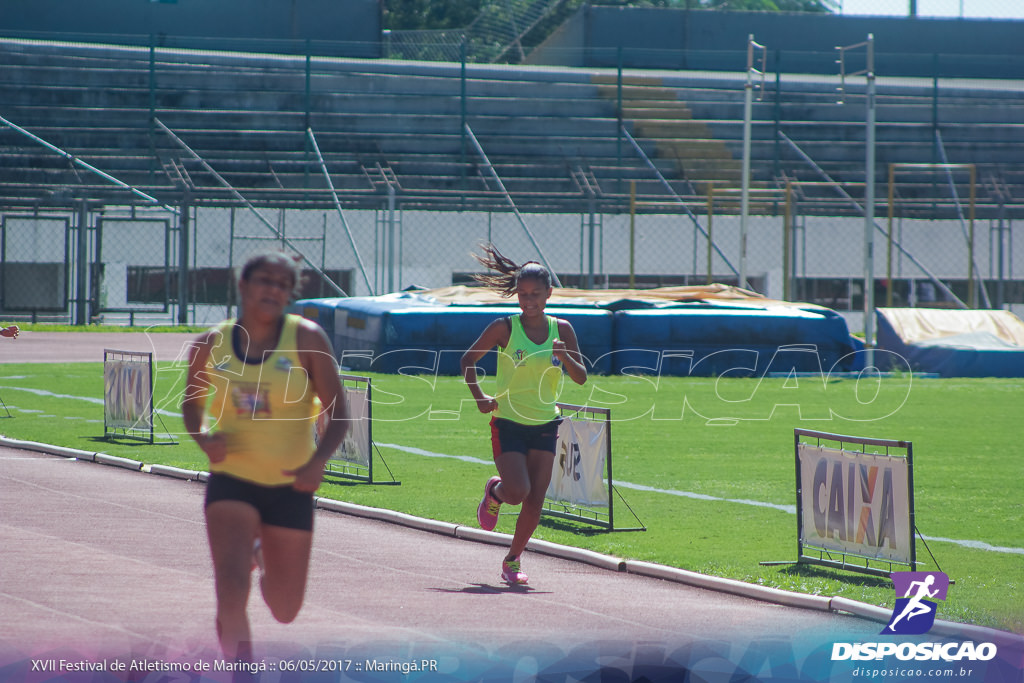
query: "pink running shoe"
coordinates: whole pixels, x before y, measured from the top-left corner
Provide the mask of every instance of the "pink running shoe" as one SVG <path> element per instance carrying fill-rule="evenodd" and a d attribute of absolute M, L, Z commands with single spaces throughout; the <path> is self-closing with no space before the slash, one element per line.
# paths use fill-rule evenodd
<path fill-rule="evenodd" d="M 478 507 L 477 514 L 478 522 L 481 528 L 490 531 L 494 529 L 497 523 L 501 502 L 495 498 L 492 494 L 493 487 L 500 481 L 500 477 L 494 476 L 489 479 L 485 486 L 484 496 Z"/>
<path fill-rule="evenodd" d="M 526 585 L 528 582 L 528 575 L 522 572 L 519 557 L 512 560 L 505 560 L 502 564 L 501 579 L 510 585 Z"/>

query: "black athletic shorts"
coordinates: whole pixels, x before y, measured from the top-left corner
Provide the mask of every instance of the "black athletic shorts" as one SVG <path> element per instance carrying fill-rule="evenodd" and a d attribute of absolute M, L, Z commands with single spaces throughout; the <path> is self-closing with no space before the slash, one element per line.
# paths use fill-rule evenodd
<path fill-rule="evenodd" d="M 265 486 L 220 473 L 211 473 L 207 485 L 205 499 L 205 507 L 216 501 L 229 500 L 239 501 L 249 504 L 257 510 L 263 524 L 307 531 L 312 531 L 314 505 L 312 493 L 296 491 L 291 485 L 273 486 Z"/>
<path fill-rule="evenodd" d="M 558 427 L 561 422 L 561 418 L 537 425 L 525 425 L 504 418 L 492 417 L 491 422 L 491 435 L 493 455 L 496 459 L 501 454 L 507 452 L 517 452 L 525 454 L 531 449 L 554 453 L 556 448 Z"/>

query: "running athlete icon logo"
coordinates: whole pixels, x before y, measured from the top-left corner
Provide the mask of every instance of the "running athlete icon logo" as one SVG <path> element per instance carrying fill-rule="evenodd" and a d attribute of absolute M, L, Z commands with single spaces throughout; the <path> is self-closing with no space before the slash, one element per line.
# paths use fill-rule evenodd
<path fill-rule="evenodd" d="M 936 600 L 946 600 L 949 583 L 948 576 L 941 572 L 893 572 L 891 576 L 897 596 L 891 620 L 881 634 L 919 635 L 928 632 L 934 624 L 937 606 Z"/>

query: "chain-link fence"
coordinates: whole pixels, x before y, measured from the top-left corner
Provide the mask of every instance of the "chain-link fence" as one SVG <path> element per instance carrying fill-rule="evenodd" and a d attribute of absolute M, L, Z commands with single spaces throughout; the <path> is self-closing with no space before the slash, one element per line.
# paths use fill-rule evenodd
<path fill-rule="evenodd" d="M 351 242 L 332 211 L 280 210 L 272 219 L 281 236 L 274 235 L 247 208 L 192 209 L 184 268 L 180 259 L 181 227 L 173 218 L 136 210 L 134 217 L 109 209 L 104 215 L 86 214 L 85 264 L 78 258 L 80 215 L 8 215 L 4 217 L 3 314 L 11 319 L 206 324 L 230 314 L 235 303 L 235 269 L 257 250 L 282 246 L 282 237 L 308 259 L 303 298 L 380 294 L 416 287 L 431 288 L 467 283 L 479 267 L 470 255 L 478 243 L 490 241 L 517 260 L 547 260 L 564 286 L 591 288 L 637 288 L 713 282 L 739 284 L 741 227 L 738 215 L 668 213 L 612 214 L 516 214 L 505 212 L 354 211 L 346 213 Z M 819 303 L 844 313 L 855 328 L 863 307 L 862 249 L 863 219 L 800 215 L 797 204 L 787 224 L 785 213 L 752 215 L 747 227 L 746 285 L 770 297 Z M 969 299 L 968 252 L 957 221 L 902 220 L 895 226 L 891 263 L 884 236 L 877 241 L 881 258 L 875 296 L 878 305 L 959 307 Z M 980 275 L 978 299 L 1011 304 L 1024 302 L 1024 287 L 1011 268 L 1012 224 L 985 221 L 987 249 L 975 249 L 975 272 Z M 880 275 L 891 267 L 892 279 Z"/>

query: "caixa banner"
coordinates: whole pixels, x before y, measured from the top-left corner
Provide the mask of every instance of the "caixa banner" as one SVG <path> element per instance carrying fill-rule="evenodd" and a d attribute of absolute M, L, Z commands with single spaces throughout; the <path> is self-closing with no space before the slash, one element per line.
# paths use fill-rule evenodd
<path fill-rule="evenodd" d="M 153 372 L 152 353 L 104 349 L 104 432 L 106 438 L 119 434 L 153 442 Z"/>
<path fill-rule="evenodd" d="M 912 481 L 912 463 L 909 443 L 798 431 L 796 445 L 799 531 L 802 560 L 806 560 L 804 549 L 823 549 L 828 556 L 839 554 L 913 566 L 915 562 Z"/>

